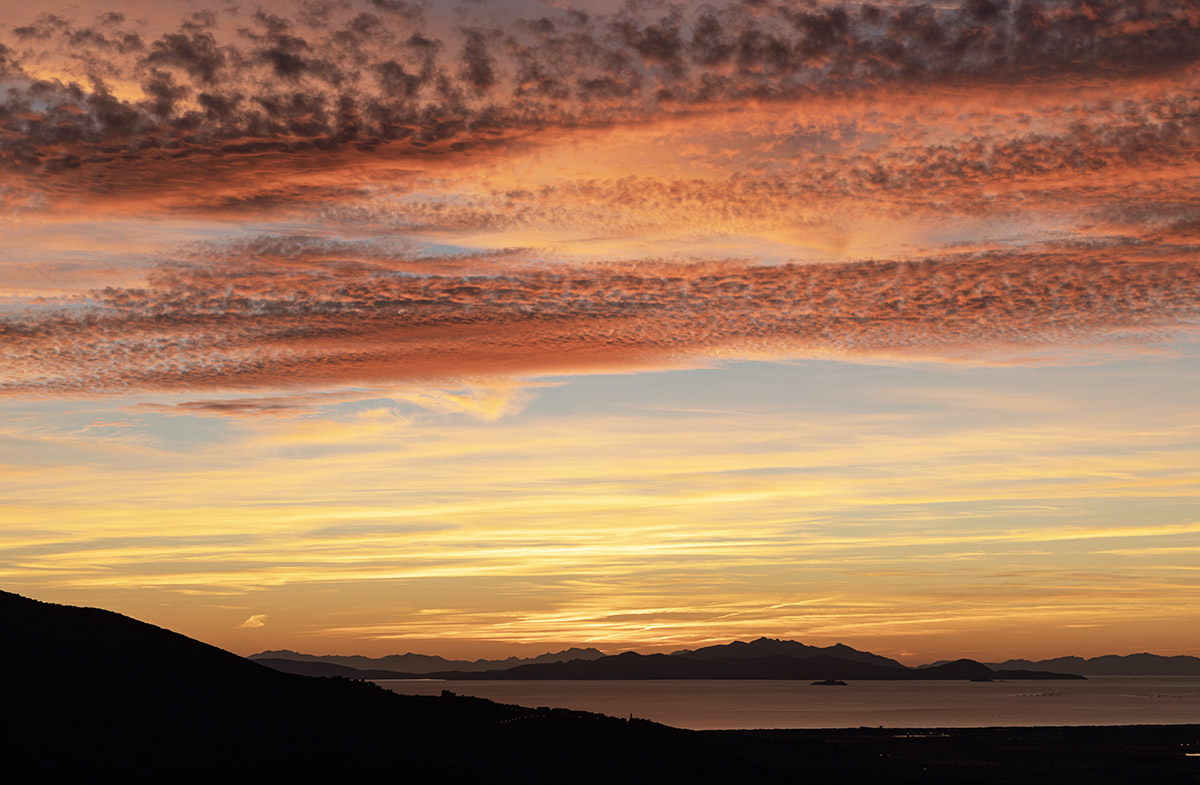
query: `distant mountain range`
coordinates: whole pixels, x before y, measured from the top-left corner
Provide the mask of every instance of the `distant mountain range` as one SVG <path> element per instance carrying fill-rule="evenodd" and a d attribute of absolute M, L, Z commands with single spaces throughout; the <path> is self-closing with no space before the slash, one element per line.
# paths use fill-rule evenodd
<path fill-rule="evenodd" d="M 781 655 L 753 656 L 713 656 L 697 659 L 682 655 L 626 653 L 589 661 L 577 661 L 518 666 L 512 669 L 479 673 L 446 673 L 437 675 L 449 679 L 542 680 L 639 680 L 702 679 L 829 680 L 973 680 L 1016 679 L 1084 679 L 1082 675 L 1024 670 L 994 670 L 972 660 L 961 660 L 922 670 L 852 661 L 825 655 L 801 657 Z"/>
<path fill-rule="evenodd" d="M 594 648 L 570 648 L 559 652 L 549 653 L 530 658 L 511 657 L 501 660 L 451 660 L 438 656 L 411 653 L 387 655 L 382 657 L 372 658 L 359 655 L 311 655 L 288 650 L 270 650 L 250 655 L 250 660 L 282 660 L 328 664 L 352 669 L 419 674 L 446 671 L 476 672 L 511 668 L 519 665 L 597 659 L 604 657 L 604 653 Z"/>
<path fill-rule="evenodd" d="M 1085 659 L 1074 656 L 1062 657 L 1037 661 L 1014 659 L 995 664 L 989 663 L 992 668 L 1026 668 L 1056 670 L 1064 670 L 1085 675 L 1120 675 L 1124 676 L 1145 675 L 1200 675 L 1200 658 L 1189 656 L 1164 656 L 1147 653 L 1139 653 L 1127 655 L 1108 655 Z"/>
<path fill-rule="evenodd" d="M 647 655 L 631 652 L 615 655 L 562 660 L 565 651 L 509 667 L 486 670 L 453 669 L 419 672 L 372 668 L 357 670 L 326 658 L 292 659 L 254 654 L 255 661 L 286 672 L 314 676 L 339 676 L 364 679 L 436 678 L 454 680 L 660 680 L 707 679 L 899 680 L 1078 679 L 1085 677 L 1070 673 L 1023 669 L 993 669 L 972 660 L 960 660 L 920 669 L 911 669 L 894 660 L 844 646 L 814 647 L 791 641 L 763 638 L 748 642 L 738 642 L 699 649 Z M 360 658 L 352 661 L 395 662 L 408 655 L 393 658 Z"/>
<path fill-rule="evenodd" d="M 487 674 L 484 678 L 509 679 L 577 679 L 800 678 L 883 679 L 990 678 L 994 679 L 1047 678 L 1100 675 L 1200 675 L 1200 658 L 1189 656 L 1163 656 L 1151 654 L 1109 655 L 1086 659 L 1072 656 L 1036 661 L 1013 659 L 998 663 L 979 663 L 972 660 L 940 661 L 910 668 L 893 659 L 840 644 L 826 647 L 811 646 L 795 641 L 762 637 L 748 642 L 739 641 L 692 650 L 678 650 L 668 655 L 643 655 L 632 652 L 609 656 L 594 648 L 572 648 L 535 657 L 465 661 L 412 653 L 377 657 L 304 654 L 288 650 L 266 651 L 249 656 L 254 661 L 285 672 L 319 676 L 341 676 L 363 679 L 440 678 L 481 678 L 469 674 Z M 808 661 L 802 667 L 793 661 Z"/>

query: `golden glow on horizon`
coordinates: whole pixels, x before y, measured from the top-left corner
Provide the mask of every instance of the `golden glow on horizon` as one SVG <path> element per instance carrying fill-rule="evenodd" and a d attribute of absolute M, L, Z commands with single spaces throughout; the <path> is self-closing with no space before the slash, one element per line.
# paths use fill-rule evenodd
<path fill-rule="evenodd" d="M 303 649 L 356 640 L 380 653 L 395 641 L 467 640 L 530 645 L 567 641 L 621 647 L 675 648 L 759 635 L 859 642 L 950 638 L 964 631 L 1102 623 L 1110 627 L 1196 613 L 1189 573 L 1171 564 L 1200 545 L 1200 519 L 1172 517 L 1138 522 L 1103 509 L 1107 498 L 1128 510 L 1173 499 L 1181 512 L 1197 486 L 1195 432 L 1156 426 L 1153 414 L 1125 424 L 1086 410 L 1062 410 L 1048 397 L 1006 398 L 1007 409 L 1033 411 L 1037 425 L 987 427 L 960 416 L 994 407 L 990 394 L 965 394 L 939 417 L 919 420 L 893 415 L 806 419 L 755 403 L 737 412 L 674 412 L 647 431 L 644 416 L 541 416 L 537 427 L 514 409 L 501 420 L 485 405 L 471 422 L 443 403 L 481 397 L 431 393 L 395 397 L 429 406 L 403 414 L 380 407 L 334 418 L 254 418 L 237 423 L 231 440 L 183 456 L 108 433 L 45 434 L 47 444 L 86 444 L 105 459 L 8 480 L 32 496 L 55 488 L 56 503 L 8 505 L 10 562 L 0 576 L 69 592 L 187 592 L 219 598 L 252 615 L 258 594 L 304 586 L 375 585 L 383 595 L 439 597 L 448 590 L 416 587 L 452 582 L 499 581 L 506 607 L 491 613 L 438 600 L 434 608 L 410 606 L 389 623 L 344 624 L 326 610 L 286 633 Z M 211 640 L 244 640 L 245 628 L 208 630 Z M 261 630 L 279 634 L 290 614 L 274 612 Z M 904 644 L 934 656 L 936 644 Z M 516 398 L 536 408 L 533 392 Z"/>
<path fill-rule="evenodd" d="M 899 4 L 847 9 L 843 36 L 818 48 L 776 3 L 683 3 L 670 15 L 645 7 L 575 0 L 587 21 L 548 4 L 424 6 L 422 19 L 361 0 L 317 6 L 270 0 L 265 12 L 206 4 L 125 3 L 115 16 L 104 0 L 78 0 L 66 8 L 0 20 L 0 64 L 8 106 L 0 121 L 0 587 L 51 600 L 113 607 L 230 648 L 389 653 L 399 646 L 475 657 L 583 644 L 665 650 L 765 635 L 855 646 L 920 659 L 1123 653 L 1130 640 L 1161 653 L 1200 653 L 1187 631 L 1200 628 L 1200 426 L 1195 417 L 1200 339 L 1200 137 L 1195 120 L 1200 18 L 1169 3 L 1091 7 L 1050 3 L 1050 24 L 1025 24 L 1006 6 L 991 23 L 952 3 L 922 9 L 941 36 L 911 37 Z M 499 32 L 471 63 L 462 35 L 475 23 Z M 713 12 L 726 48 L 692 37 L 699 15 Z M 680 39 L 662 51 L 628 31 L 653 24 Z M 518 24 L 528 5 L 554 23 Z M 968 57 L 945 44 L 982 41 Z M 1087 51 L 1057 36 L 1078 29 Z"/>

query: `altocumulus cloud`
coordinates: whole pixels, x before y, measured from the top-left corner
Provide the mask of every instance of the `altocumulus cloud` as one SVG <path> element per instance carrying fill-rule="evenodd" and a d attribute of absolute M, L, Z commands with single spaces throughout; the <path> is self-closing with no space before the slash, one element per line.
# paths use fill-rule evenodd
<path fill-rule="evenodd" d="M 759 265 L 736 261 L 611 263 L 582 266 L 519 262 L 504 256 L 483 267 L 474 256 L 457 271 L 444 259 L 435 273 L 421 257 L 330 262 L 293 252 L 285 259 L 240 257 L 215 263 L 163 265 L 144 288 L 94 291 L 90 308 L 9 317 L 0 323 L 5 339 L 6 371 L 0 391 L 11 395 L 284 388 L 305 384 L 371 384 L 507 374 L 536 374 L 707 362 L 730 357 L 889 356 L 953 357 L 965 352 L 986 363 L 990 347 L 1095 346 L 1195 333 L 1200 315 L 1200 261 L 1126 261 L 1109 249 L 1070 248 L 1055 252 L 948 255 L 940 259 L 803 265 Z"/>
<path fill-rule="evenodd" d="M 455 380 L 693 365 L 743 357 L 969 357 L 981 363 L 1034 348 L 1130 345 L 1195 334 L 1200 297 L 1195 175 L 1200 158 L 1200 108 L 1194 90 L 1200 47 L 1200 3 L 1114 0 L 840 6 L 797 3 L 630 5 L 610 15 L 547 8 L 544 16 L 496 21 L 470 10 L 451 27 L 409 2 L 376 0 L 361 7 L 301 4 L 286 12 L 196 13 L 153 35 L 115 12 L 85 23 L 48 13 L 1 33 L 0 200 L 51 213 L 131 200 L 165 220 L 186 213 L 231 220 L 282 218 L 303 209 L 311 235 L 209 245 L 154 264 L 144 279 L 0 314 L 0 395 L 69 395 L 224 389 L 262 393 L 255 400 L 195 402 L 207 413 L 267 414 L 295 409 L 302 401 L 271 391 L 431 382 L 452 389 Z M 734 235 L 755 242 L 785 233 L 850 236 L 856 215 L 878 236 L 888 223 L 919 228 L 985 219 L 1015 235 L 971 246 L 893 243 L 880 257 L 849 252 L 835 264 L 771 264 L 718 249 L 713 259 L 590 257 L 507 248 L 504 231 L 534 250 L 551 234 L 639 241 L 659 235 L 713 249 Z M 636 169 L 506 183 L 478 163 L 506 145 L 553 152 L 556 139 L 591 129 L 624 129 L 636 154 L 638 131 L 683 123 L 685 140 L 716 151 L 684 174 Z M 474 255 L 439 258 L 330 238 L 350 225 L 362 236 L 458 238 L 493 233 Z M 490 414 L 520 407 L 513 396 L 473 400 L 443 395 L 428 405 Z M 383 159 L 409 174 L 389 183 L 370 179 Z"/>
<path fill-rule="evenodd" d="M 84 25 L 51 13 L 9 29 L 0 45 L 0 76 L 8 88 L 0 112 L 0 164 L 11 170 L 63 173 L 106 166 L 218 156 L 256 156 L 268 151 L 319 152 L 339 148 L 369 149 L 400 141 L 416 153 L 436 143 L 453 153 L 504 135 L 562 126 L 604 124 L 700 110 L 729 102 L 795 99 L 968 83 L 1010 84 L 1152 79 L 1193 66 L 1200 55 L 1200 15 L 1196 3 L 1176 0 L 1006 2 L 975 0 L 941 8 L 925 4 L 831 6 L 767 1 L 720 7 L 631 3 L 613 15 L 547 9 L 547 16 L 460 26 L 454 37 L 438 37 L 411 4 L 373 3 L 371 10 L 313 13 L 311 4 L 297 5 L 290 13 L 259 11 L 235 19 L 204 10 L 182 20 L 176 29 L 149 37 L 115 12 Z"/>

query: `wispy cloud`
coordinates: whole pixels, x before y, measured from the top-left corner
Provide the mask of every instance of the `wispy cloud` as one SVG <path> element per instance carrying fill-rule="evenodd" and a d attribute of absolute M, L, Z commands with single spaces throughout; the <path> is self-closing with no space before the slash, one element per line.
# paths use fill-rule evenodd
<path fill-rule="evenodd" d="M 267 620 L 269 618 L 268 614 L 255 614 L 248 617 L 245 621 L 240 624 L 235 626 L 235 629 L 254 629 L 266 626 Z"/>

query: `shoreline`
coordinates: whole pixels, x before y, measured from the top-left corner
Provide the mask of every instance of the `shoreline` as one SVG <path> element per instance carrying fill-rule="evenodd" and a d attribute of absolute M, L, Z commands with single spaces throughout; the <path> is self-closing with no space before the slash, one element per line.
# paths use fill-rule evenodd
<path fill-rule="evenodd" d="M 744 758 L 784 775 L 811 775 L 815 773 L 836 777 L 837 761 L 854 760 L 866 768 L 886 772 L 884 781 L 891 783 L 969 783 L 976 785 L 1037 785 L 1041 783 L 1151 783 L 1169 785 L 1200 782 L 1200 724 L 1155 725 L 1067 726 L 960 728 L 936 727 L 695 731 L 708 746 Z"/>
<path fill-rule="evenodd" d="M 1099 677 L 1085 681 L 1056 684 L 1038 681 L 978 683 L 966 682 L 852 682 L 835 690 L 794 681 L 499 681 L 442 682 L 380 681 L 374 683 L 400 694 L 440 694 L 443 690 L 512 705 L 554 707 L 625 717 L 630 715 L 677 728 L 700 731 L 777 729 L 798 730 L 935 727 L 973 729 L 997 727 L 1030 728 L 1191 724 L 1200 720 L 1200 677 Z"/>

